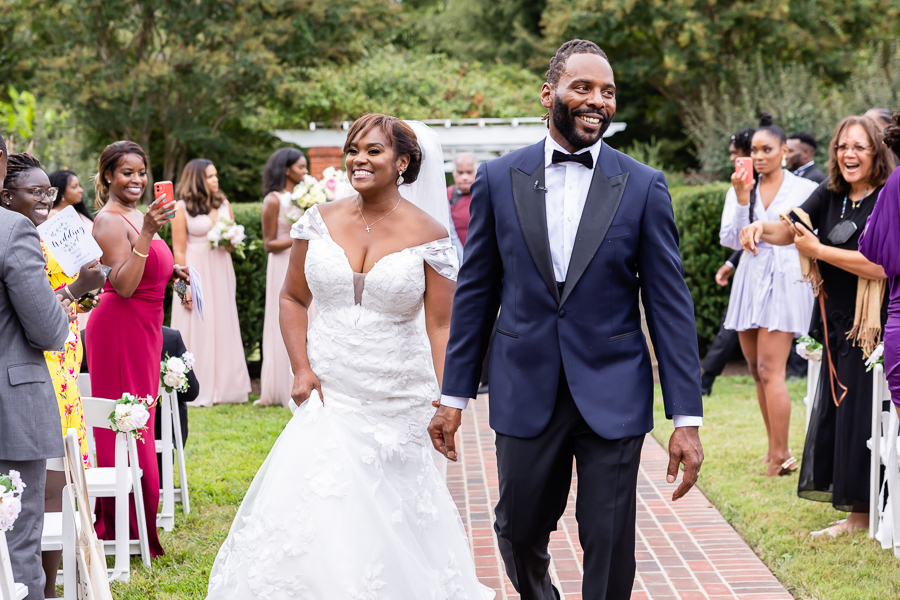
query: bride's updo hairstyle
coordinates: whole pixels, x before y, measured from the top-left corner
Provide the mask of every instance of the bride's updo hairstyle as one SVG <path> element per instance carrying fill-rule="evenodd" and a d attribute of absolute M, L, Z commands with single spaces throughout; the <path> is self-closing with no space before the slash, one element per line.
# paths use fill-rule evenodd
<path fill-rule="evenodd" d="M 410 159 L 407 168 L 402 175 L 405 184 L 412 184 L 417 178 L 422 164 L 422 156 L 415 133 L 411 127 L 402 120 L 395 117 L 382 114 L 367 114 L 355 121 L 349 130 L 343 149 L 345 156 L 353 143 L 375 127 L 380 128 L 388 143 L 398 157 L 408 155 Z"/>

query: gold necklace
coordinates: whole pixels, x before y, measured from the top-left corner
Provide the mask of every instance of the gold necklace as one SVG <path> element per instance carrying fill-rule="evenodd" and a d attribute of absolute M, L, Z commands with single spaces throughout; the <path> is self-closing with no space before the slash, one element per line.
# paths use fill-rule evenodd
<path fill-rule="evenodd" d="M 361 209 L 359 201 L 359 196 L 357 196 L 357 206 L 360 214 L 365 224 L 366 224 L 365 231 L 369 233 L 372 226 L 379 222 L 391 214 L 399 205 L 402 199 L 402 195 L 398 200 L 396 205 L 382 217 L 370 224 L 366 220 Z"/>

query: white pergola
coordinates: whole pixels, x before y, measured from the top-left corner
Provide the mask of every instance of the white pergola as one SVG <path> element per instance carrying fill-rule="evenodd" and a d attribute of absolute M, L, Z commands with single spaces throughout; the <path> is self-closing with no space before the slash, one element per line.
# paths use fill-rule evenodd
<path fill-rule="evenodd" d="M 465 152 L 472 153 L 478 161 L 483 161 L 538 142 L 546 136 L 547 131 L 546 124 L 537 116 L 507 119 L 495 118 L 471 119 L 435 119 L 422 121 L 438 133 L 443 150 L 446 172 L 452 172 L 456 155 Z M 295 144 L 303 148 L 320 147 L 342 147 L 352 121 L 344 121 L 339 128 L 328 128 L 316 123 L 310 123 L 309 130 L 274 130 L 274 135 L 283 141 Z M 627 128 L 625 123 L 613 122 L 603 137 L 609 137 Z"/>

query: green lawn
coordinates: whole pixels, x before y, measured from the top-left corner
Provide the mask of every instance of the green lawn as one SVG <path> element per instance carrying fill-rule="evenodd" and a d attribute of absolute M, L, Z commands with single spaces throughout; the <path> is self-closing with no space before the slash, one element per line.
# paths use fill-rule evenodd
<path fill-rule="evenodd" d="M 796 495 L 797 475 L 767 480 L 760 459 L 765 451 L 765 436 L 751 380 L 745 377 L 719 378 L 712 397 L 706 399 L 706 415 L 701 433 L 707 457 L 700 480 L 700 487 L 795 597 L 807 600 L 867 600 L 900 597 L 900 562 L 861 532 L 832 541 L 811 542 L 807 532 L 824 527 L 840 516 L 829 505 L 800 500 Z M 187 448 L 192 512 L 183 516 L 178 505 L 175 531 L 159 534 L 167 555 L 154 562 L 151 572 L 143 568 L 136 557 L 132 562 L 132 580 L 128 583 L 114 583 L 112 587 L 116 599 L 204 599 L 210 568 L 246 489 L 290 415 L 287 410 L 275 407 L 261 408 L 247 404 L 190 410 L 190 436 Z M 790 383 L 794 411 L 790 446 L 800 460 L 803 446 L 805 381 Z M 661 402 L 657 402 L 657 439 L 666 442 L 672 426 L 663 418 Z"/>
<path fill-rule="evenodd" d="M 811 541 L 807 536 L 810 531 L 824 528 L 845 514 L 836 512 L 830 505 L 799 499 L 796 494 L 797 474 L 771 479 L 764 476 L 765 469 L 760 461 L 766 450 L 766 438 L 752 380 L 748 377 L 724 377 L 717 380 L 711 397 L 705 399 L 704 427 L 700 429 L 706 457 L 699 482 L 700 488 L 795 597 L 806 600 L 860 600 L 898 598 L 900 594 L 900 563 L 890 551 L 884 551 L 862 531 L 830 541 Z M 801 461 L 804 438 L 805 407 L 802 402 L 806 387 L 806 379 L 789 383 L 793 407 L 790 445 L 794 456 Z M 657 386 L 655 437 L 666 445 L 671 431 L 671 421 L 665 421 L 661 399 Z"/>

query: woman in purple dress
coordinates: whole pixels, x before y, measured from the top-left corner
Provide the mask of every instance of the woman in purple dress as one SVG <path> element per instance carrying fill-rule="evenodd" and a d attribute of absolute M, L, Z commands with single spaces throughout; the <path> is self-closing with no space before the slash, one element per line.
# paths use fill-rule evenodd
<path fill-rule="evenodd" d="M 127 392 L 139 396 L 158 395 L 162 344 L 163 302 L 166 285 L 173 275 L 186 279 L 185 269 L 175 267 L 172 252 L 157 232 L 174 217 L 174 199 L 159 197 L 144 214 L 136 208 L 147 185 L 148 160 L 142 148 L 133 142 L 121 141 L 108 145 L 100 157 L 96 182 L 96 205 L 102 209 L 97 214 L 92 234 L 103 251 L 102 262 L 112 269 L 102 294 L 102 302 L 89 321 L 86 336 L 88 361 L 92 380 L 92 392 L 97 397 L 117 399 Z M 139 464 L 143 472 L 142 490 L 145 515 L 136 515 L 132 504 L 130 538 L 137 539 L 137 518 L 146 519 L 151 556 L 155 557 L 164 554 L 157 535 L 156 518 L 159 502 L 159 473 L 156 455 L 154 427 L 154 407 L 141 443 L 137 444 Z M 97 503 L 96 532 L 101 539 L 111 539 L 126 532 L 115 532 L 115 499 L 102 497 Z M 114 466 L 115 436 L 111 431 L 97 430 L 95 434 L 98 467 Z"/>
<path fill-rule="evenodd" d="M 900 415 L 900 168 L 893 171 L 879 196 L 874 209 L 859 240 L 859 251 L 871 261 L 882 266 L 888 278 L 890 298 L 884 336 L 884 357 L 885 369 L 893 403 Z M 892 116 L 892 124 L 883 130 L 884 142 L 900 160 L 900 110 Z"/>

